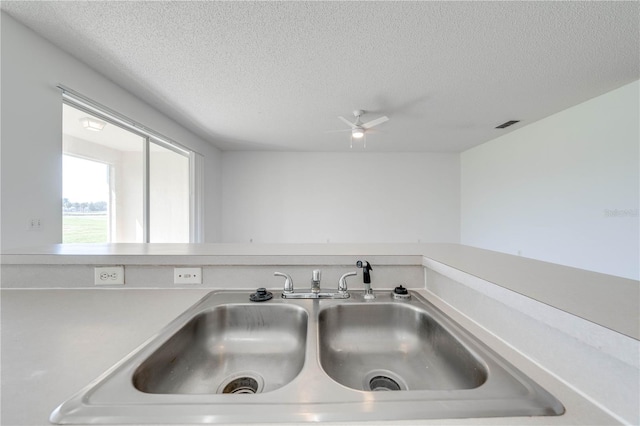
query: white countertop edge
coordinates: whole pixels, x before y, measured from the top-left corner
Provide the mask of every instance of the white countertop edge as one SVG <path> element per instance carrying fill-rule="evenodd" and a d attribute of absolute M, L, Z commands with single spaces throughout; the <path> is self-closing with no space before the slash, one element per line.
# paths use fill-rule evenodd
<path fill-rule="evenodd" d="M 555 293 L 553 288 L 549 288 L 547 293 L 542 292 L 539 287 L 549 287 L 549 283 L 535 281 L 535 277 L 522 277 L 530 282 L 531 290 L 524 289 L 522 285 L 513 286 L 510 281 L 495 282 L 461 269 L 424 257 L 423 266 L 461 282 L 475 281 L 491 284 L 538 302 L 560 311 L 580 318 L 601 327 L 620 334 L 625 338 L 640 340 L 640 335 L 638 323 L 640 319 L 638 314 L 640 307 L 633 303 L 625 310 L 622 305 L 615 307 L 614 302 L 621 297 L 613 295 L 608 299 L 602 298 L 594 304 L 584 304 L 584 297 L 554 297 Z M 578 285 L 573 285 L 577 295 L 580 291 Z M 561 321 L 557 323 L 561 327 L 565 323 Z M 608 304 L 612 309 L 606 309 Z M 639 303 L 639 299 L 634 299 Z"/>

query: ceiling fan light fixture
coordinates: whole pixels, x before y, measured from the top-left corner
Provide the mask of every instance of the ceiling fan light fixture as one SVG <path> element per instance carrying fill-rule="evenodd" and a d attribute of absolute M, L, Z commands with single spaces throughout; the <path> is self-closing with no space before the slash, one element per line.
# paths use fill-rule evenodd
<path fill-rule="evenodd" d="M 103 130 L 106 124 L 106 122 L 97 119 L 92 117 L 85 117 L 80 119 L 80 122 L 84 128 L 88 130 L 97 132 Z"/>
<path fill-rule="evenodd" d="M 361 128 L 354 128 L 352 131 L 352 137 L 358 139 L 362 138 L 364 135 L 364 130 Z"/>

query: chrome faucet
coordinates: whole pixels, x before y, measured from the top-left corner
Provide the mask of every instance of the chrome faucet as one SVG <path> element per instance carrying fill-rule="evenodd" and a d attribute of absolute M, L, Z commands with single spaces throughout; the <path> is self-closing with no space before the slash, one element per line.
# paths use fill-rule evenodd
<path fill-rule="evenodd" d="M 345 299 L 350 297 L 348 292 L 346 279 L 347 277 L 356 275 L 356 272 L 350 272 L 345 274 L 340 278 L 337 291 L 321 291 L 320 287 L 321 277 L 321 270 L 313 270 L 312 274 L 311 287 L 310 291 L 306 292 L 294 292 L 292 278 L 287 274 L 275 271 L 274 276 L 279 276 L 285 278 L 284 288 L 282 294 L 282 298 L 313 299 L 319 299 L 323 298 L 330 299 Z"/>

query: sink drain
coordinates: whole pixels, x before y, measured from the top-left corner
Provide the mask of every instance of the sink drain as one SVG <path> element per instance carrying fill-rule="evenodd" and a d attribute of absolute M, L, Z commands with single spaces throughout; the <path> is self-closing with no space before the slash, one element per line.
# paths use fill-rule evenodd
<path fill-rule="evenodd" d="M 227 378 L 218 388 L 218 393 L 227 394 L 254 394 L 262 392 L 264 385 L 263 379 L 258 375 L 254 373 L 243 373 L 235 374 Z"/>
<path fill-rule="evenodd" d="M 401 390 L 400 385 L 394 380 L 388 377 L 384 376 L 374 376 L 369 382 L 369 387 L 371 391 L 396 391 Z"/>
<path fill-rule="evenodd" d="M 364 390 L 373 391 L 399 391 L 408 389 L 406 384 L 399 376 L 388 370 L 378 370 L 369 372 L 365 377 L 363 385 Z"/>

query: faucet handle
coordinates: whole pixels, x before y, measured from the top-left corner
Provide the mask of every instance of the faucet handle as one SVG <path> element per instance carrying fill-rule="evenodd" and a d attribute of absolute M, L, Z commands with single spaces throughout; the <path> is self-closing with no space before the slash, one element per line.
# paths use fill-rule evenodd
<path fill-rule="evenodd" d="M 356 276 L 358 272 L 348 272 L 341 276 L 339 280 L 338 291 L 344 294 L 347 290 L 347 285 L 346 278 L 350 276 Z"/>
<path fill-rule="evenodd" d="M 317 282 L 319 283 L 321 280 L 321 270 L 317 270 L 317 269 L 312 271 L 312 281 Z"/>
<path fill-rule="evenodd" d="M 274 272 L 274 276 L 278 276 L 286 278 L 285 279 L 283 293 L 287 294 L 292 293 L 294 291 L 292 278 L 287 274 L 279 272 Z"/>

